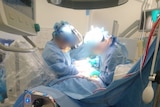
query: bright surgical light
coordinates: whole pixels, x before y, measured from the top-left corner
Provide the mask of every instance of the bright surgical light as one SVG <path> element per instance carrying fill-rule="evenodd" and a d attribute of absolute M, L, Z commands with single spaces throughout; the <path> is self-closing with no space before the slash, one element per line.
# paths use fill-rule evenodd
<path fill-rule="evenodd" d="M 86 34 L 84 38 L 84 43 L 96 43 L 94 44 L 100 43 L 103 39 L 104 38 L 108 38 L 109 36 L 108 31 L 105 31 L 104 28 L 102 28 L 91 26 L 91 30 L 88 32 Z"/>
<path fill-rule="evenodd" d="M 51 3 L 58 5 L 61 4 L 62 0 L 51 0 Z"/>

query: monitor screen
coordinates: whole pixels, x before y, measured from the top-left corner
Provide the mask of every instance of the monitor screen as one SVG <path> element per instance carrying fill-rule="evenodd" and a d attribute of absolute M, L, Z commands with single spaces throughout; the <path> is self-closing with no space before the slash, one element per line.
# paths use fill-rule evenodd
<path fill-rule="evenodd" d="M 13 8 L 20 12 L 25 14 L 27 16 L 31 18 L 33 18 L 33 11 L 32 4 L 32 0 L 3 0 L 3 2 L 7 5 L 8 5 Z"/>

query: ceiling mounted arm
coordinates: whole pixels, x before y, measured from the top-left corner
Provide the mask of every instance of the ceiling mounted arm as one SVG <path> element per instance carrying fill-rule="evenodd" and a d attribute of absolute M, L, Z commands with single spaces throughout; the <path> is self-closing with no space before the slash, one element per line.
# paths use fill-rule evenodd
<path fill-rule="evenodd" d="M 4 51 L 16 52 L 23 53 L 28 53 L 36 51 L 38 49 L 34 43 L 26 36 L 23 36 L 24 38 L 33 48 L 25 49 L 14 47 L 5 46 L 1 44 L 0 45 L 0 49 Z"/>
<path fill-rule="evenodd" d="M 63 7 L 75 9 L 95 9 L 108 8 L 118 6 L 126 3 L 127 2 L 129 1 L 127 0 L 46 0 L 50 3 L 61 7 Z"/>
<path fill-rule="evenodd" d="M 5 46 L 1 44 L 0 45 L 0 49 L 4 50 L 4 51 L 17 52 L 24 53 L 28 53 L 36 51 L 37 48 L 27 49 L 18 48 Z"/>

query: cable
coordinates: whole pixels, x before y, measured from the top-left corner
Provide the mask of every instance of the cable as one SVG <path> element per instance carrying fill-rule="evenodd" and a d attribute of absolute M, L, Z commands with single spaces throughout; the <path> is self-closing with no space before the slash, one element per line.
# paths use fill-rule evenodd
<path fill-rule="evenodd" d="M 143 20 L 143 27 L 142 34 L 140 39 L 143 39 L 144 37 L 144 32 L 146 24 L 145 21 L 146 23 L 146 10 L 145 12 L 146 8 L 146 4 L 148 1 L 149 0 L 145 0 L 142 5 L 141 10 L 141 12 L 143 12 L 144 19 Z M 142 70 L 141 66 L 143 58 L 144 57 L 141 58 L 140 71 Z"/>
<path fill-rule="evenodd" d="M 144 17 L 142 18 L 144 18 L 143 21 L 143 27 L 142 34 L 140 40 L 143 40 L 145 33 L 146 19 L 146 13 L 145 9 L 146 11 L 146 6 L 148 2 L 148 0 L 145 0 L 142 5 L 141 12 L 142 12 Z M 140 76 L 142 84 L 143 87 L 142 71 L 142 67 L 143 69 L 142 64 L 144 59 L 142 58 L 144 58 L 143 55 L 140 59 L 140 69 L 139 73 L 140 71 Z M 145 52 L 143 51 L 142 49 L 143 53 Z"/>
<path fill-rule="evenodd" d="M 148 2 L 148 0 L 144 0 L 141 10 L 143 13 L 144 18 L 143 21 L 144 19 L 143 24 L 143 29 L 142 34 L 140 40 L 143 40 L 145 34 L 146 20 L 146 12 L 147 6 L 146 6 Z M 142 66 L 144 58 L 143 55 L 140 60 L 140 72 L 139 70 L 140 74 L 140 75 L 142 87 L 143 89 L 144 85 L 142 76 L 142 72 L 143 66 Z M 142 102 L 140 99 L 139 106 L 140 106 Z M 143 52 L 144 54 L 144 50 L 142 50 Z"/>
<path fill-rule="evenodd" d="M 140 40 L 143 40 L 144 36 L 144 33 L 146 32 L 144 32 L 146 24 L 146 11 L 144 10 L 142 10 L 144 18 L 143 21 L 144 19 L 143 24 L 143 29 L 142 34 Z M 141 66 L 143 61 L 143 57 L 141 57 L 140 64 L 140 75 L 142 79 L 141 71 L 142 73 L 142 66 Z M 146 0 L 146 1 L 147 1 L 148 0 Z M 144 2 L 144 4 L 145 4 L 145 3 Z"/>
<path fill-rule="evenodd" d="M 160 18 L 158 18 L 158 20 L 154 25 L 150 33 L 149 37 L 146 48 L 144 59 L 142 65 L 142 67 L 144 67 L 144 63 L 145 64 L 148 53 L 150 44 L 151 42 L 151 40 L 156 29 L 160 22 Z"/>
<path fill-rule="evenodd" d="M 160 31 L 159 31 L 158 32 L 158 36 L 157 37 L 156 46 L 153 59 L 152 64 L 150 75 L 153 75 L 154 71 L 155 63 L 156 63 L 156 59 L 158 51 L 160 39 L 160 34 L 159 36 L 160 32 Z M 159 30 L 160 28 L 158 29 Z"/>

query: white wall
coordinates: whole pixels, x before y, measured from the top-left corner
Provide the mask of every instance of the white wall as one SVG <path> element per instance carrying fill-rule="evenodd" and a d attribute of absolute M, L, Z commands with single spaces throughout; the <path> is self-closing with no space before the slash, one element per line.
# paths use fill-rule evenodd
<path fill-rule="evenodd" d="M 36 21 L 41 27 L 41 31 L 39 32 L 37 37 L 32 37 L 32 40 L 36 43 L 39 48 L 44 48 L 45 45 L 47 41 L 51 40 L 52 36 L 53 29 L 54 23 L 59 22 L 62 20 L 69 22 L 71 24 L 80 32 L 84 35 L 88 29 L 89 16 L 86 16 L 86 11 L 84 10 L 76 10 L 70 9 L 59 7 L 53 5 L 48 3 L 47 0 L 35 0 L 36 6 Z"/>
<path fill-rule="evenodd" d="M 110 33 L 112 33 L 112 29 L 113 21 L 116 20 L 118 21 L 119 25 L 119 33 L 120 33 L 124 30 L 135 21 L 135 20 L 140 19 L 141 9 L 142 2 L 139 2 L 135 0 L 129 0 L 129 2 L 121 6 L 116 7 L 112 8 L 96 10 L 92 11 L 92 16 L 91 25 L 95 25 L 96 27 L 96 25 L 101 27 L 105 27 Z"/>
<path fill-rule="evenodd" d="M 121 6 L 116 7 L 112 8 L 104 9 L 91 10 L 91 12 L 90 16 L 86 16 L 86 11 L 84 10 L 76 10 L 59 7 L 55 6 L 51 4 L 47 3 L 47 0 L 36 0 L 36 22 L 40 24 L 41 28 L 42 28 L 40 34 L 39 32 L 38 36 L 33 39 L 40 48 L 42 48 L 44 47 L 46 42 L 51 39 L 51 34 L 53 30 L 53 26 L 55 22 L 63 20 L 65 20 L 67 21 L 76 27 L 83 35 L 87 32 L 89 27 L 92 25 L 103 27 L 104 27 L 111 33 L 112 33 L 113 21 L 116 20 L 117 20 L 120 26 L 119 27 L 119 33 L 120 33 L 124 30 L 136 20 L 140 19 L 141 9 L 142 2 L 139 2 L 135 0 L 129 0 L 129 2 Z"/>
<path fill-rule="evenodd" d="M 47 3 L 47 0 L 35 0 L 36 4 L 36 22 L 40 24 L 41 28 L 41 32 L 38 33 L 38 36 L 32 38 L 32 40 L 36 43 L 39 48 L 43 48 L 44 47 L 46 42 L 50 40 L 52 37 L 51 35 L 53 31 L 53 27 L 54 23 L 58 21 L 65 20 L 67 21 L 76 27 L 83 35 L 88 31 L 88 27 L 91 25 L 102 26 L 106 28 L 111 34 L 112 32 L 112 28 L 113 20 L 117 20 L 119 23 L 120 24 L 119 29 L 119 33 L 120 33 L 124 30 L 131 24 L 136 20 L 140 18 L 140 13 L 142 2 L 139 2 L 135 0 L 129 0 L 129 2 L 121 6 L 116 7 L 112 8 L 95 10 L 91 10 L 91 14 L 90 16 L 86 16 L 86 11 L 84 10 L 76 10 L 58 7 L 51 4 Z"/>
<path fill-rule="evenodd" d="M 47 0 L 36 0 L 37 5 L 36 12 L 36 21 L 40 24 L 42 28 L 53 28 L 54 23 L 57 22 L 61 21 L 62 20 L 67 21 L 73 25 L 81 32 L 84 34 L 88 29 L 87 30 L 88 24 L 88 16 L 86 16 L 86 11 L 84 10 L 76 10 L 64 8 L 58 7 L 48 3 Z"/>

